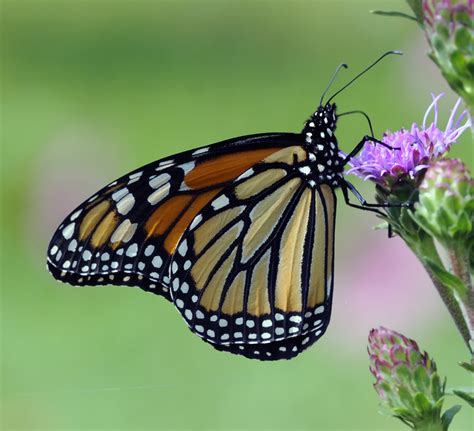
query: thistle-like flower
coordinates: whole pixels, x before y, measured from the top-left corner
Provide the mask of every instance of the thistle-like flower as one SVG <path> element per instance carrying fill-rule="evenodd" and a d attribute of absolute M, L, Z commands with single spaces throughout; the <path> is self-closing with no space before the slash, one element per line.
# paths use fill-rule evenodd
<path fill-rule="evenodd" d="M 440 380 L 435 363 L 426 352 L 422 352 L 415 341 L 399 333 L 383 327 L 371 330 L 368 339 L 368 351 L 370 358 L 370 371 L 376 379 L 374 386 L 382 403 L 392 414 L 414 429 L 421 430 L 445 430 L 448 426 L 447 415 L 441 416 L 445 386 Z"/>
<path fill-rule="evenodd" d="M 418 186 L 430 162 L 444 155 L 466 129 L 470 128 L 471 122 L 467 117 L 467 111 L 463 111 L 458 116 L 458 110 L 461 100 L 459 99 L 454 106 L 445 129 L 441 130 L 438 126 L 438 102 L 443 94 L 434 97 L 426 112 L 421 127 L 414 123 L 409 130 L 404 129 L 394 132 L 387 131 L 382 138 L 383 142 L 397 149 L 393 150 L 367 141 L 359 156 L 351 159 L 348 174 L 354 174 L 366 180 L 371 180 L 388 190 L 398 183 L 409 183 L 414 189 Z M 428 125 L 428 117 L 434 110 L 434 120 Z"/>

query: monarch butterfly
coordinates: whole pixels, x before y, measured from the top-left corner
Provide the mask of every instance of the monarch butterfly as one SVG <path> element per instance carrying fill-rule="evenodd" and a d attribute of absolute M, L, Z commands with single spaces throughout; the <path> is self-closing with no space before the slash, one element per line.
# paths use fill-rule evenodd
<path fill-rule="evenodd" d="M 269 133 L 238 137 L 153 162 L 128 174 L 109 184 L 69 214 L 53 236 L 48 249 L 47 267 L 56 279 L 76 286 L 109 284 L 135 286 L 162 296 L 174 304 L 191 330 L 216 349 L 263 360 L 291 359 L 323 336 L 330 319 L 334 273 L 334 238 L 336 207 L 335 189 L 341 188 L 346 202 L 352 206 L 376 211 L 377 204 L 367 204 L 354 188 L 343 176 L 344 167 L 349 159 L 360 150 L 366 140 L 385 145 L 371 136 L 365 136 L 349 155 L 340 154 L 334 133 L 339 115 L 330 100 L 387 55 L 399 53 L 391 50 L 383 55 L 338 91 L 323 105 L 323 99 L 343 64 L 339 66 L 321 98 L 320 105 L 306 122 L 301 133 Z M 362 205 L 349 203 L 348 190 L 353 192 Z"/>

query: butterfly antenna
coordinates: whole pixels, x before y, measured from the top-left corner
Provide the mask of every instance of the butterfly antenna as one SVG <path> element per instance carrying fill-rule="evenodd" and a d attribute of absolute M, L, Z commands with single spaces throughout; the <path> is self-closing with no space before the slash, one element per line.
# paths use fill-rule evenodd
<path fill-rule="evenodd" d="M 388 51 L 382 55 L 375 61 L 358 74 L 334 94 L 333 94 L 327 102 L 328 104 L 335 97 L 360 77 L 370 70 L 371 69 L 378 63 L 387 56 L 390 55 L 402 55 L 404 54 L 400 51 Z"/>
<path fill-rule="evenodd" d="M 322 95 L 320 101 L 320 106 L 322 106 L 324 97 L 325 97 L 330 88 L 333 83 L 339 72 L 342 68 L 348 68 L 348 65 L 344 63 L 341 63 L 336 69 L 328 85 Z"/>

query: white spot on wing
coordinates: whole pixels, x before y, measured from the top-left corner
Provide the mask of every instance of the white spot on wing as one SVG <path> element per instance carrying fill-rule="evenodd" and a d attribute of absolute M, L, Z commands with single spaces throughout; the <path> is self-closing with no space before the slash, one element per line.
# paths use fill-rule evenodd
<path fill-rule="evenodd" d="M 230 201 L 229 200 L 227 196 L 223 195 L 222 195 L 215 199 L 211 204 L 214 209 L 217 210 L 222 208 L 229 204 Z"/>
<path fill-rule="evenodd" d="M 161 187 L 157 190 L 148 196 L 148 201 L 151 205 L 155 205 L 159 203 L 161 201 L 168 195 L 170 187 L 170 183 L 166 183 Z"/>
<path fill-rule="evenodd" d="M 135 203 L 135 199 L 133 195 L 129 193 L 121 199 L 117 204 L 117 211 L 122 215 L 126 215 L 131 210 Z"/>
<path fill-rule="evenodd" d="M 156 189 L 160 187 L 164 184 L 168 182 L 171 178 L 169 174 L 165 173 L 158 175 L 157 176 L 150 179 L 149 184 L 152 188 Z"/>
<path fill-rule="evenodd" d="M 70 239 L 72 236 L 74 232 L 75 223 L 71 223 L 65 227 L 62 231 L 63 237 L 66 239 Z"/>
<path fill-rule="evenodd" d="M 123 188 L 113 193 L 112 196 L 111 196 L 114 201 L 118 201 L 128 194 L 128 190 L 127 188 Z"/>

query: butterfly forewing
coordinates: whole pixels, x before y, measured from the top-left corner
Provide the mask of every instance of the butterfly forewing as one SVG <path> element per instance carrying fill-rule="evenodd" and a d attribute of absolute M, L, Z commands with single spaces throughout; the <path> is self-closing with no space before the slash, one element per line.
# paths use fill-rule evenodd
<path fill-rule="evenodd" d="M 288 144 L 294 134 L 271 134 L 250 136 L 222 142 L 209 147 L 187 152 L 149 164 L 126 175 L 115 181 L 78 207 L 68 216 L 53 236 L 48 249 L 48 267 L 56 278 L 74 285 L 92 285 L 103 284 L 136 285 L 168 297 L 170 259 L 182 234 L 200 211 L 205 206 L 226 186 L 254 164 Z"/>
<path fill-rule="evenodd" d="M 309 184 L 296 166 L 308 157 L 301 146 L 291 146 L 270 155 L 242 174 L 228 186 L 222 189 L 196 217 L 179 242 L 171 264 L 171 294 L 174 302 L 193 331 L 216 348 L 263 359 L 276 359 L 293 357 L 317 340 L 326 329 L 330 315 L 333 265 L 335 198 L 332 188 L 326 185 Z"/>

